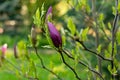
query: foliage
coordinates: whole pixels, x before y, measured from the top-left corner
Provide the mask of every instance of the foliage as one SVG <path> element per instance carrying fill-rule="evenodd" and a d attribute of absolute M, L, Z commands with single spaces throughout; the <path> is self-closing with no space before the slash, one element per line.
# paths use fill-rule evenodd
<path fill-rule="evenodd" d="M 28 6 L 29 6 L 29 11 L 34 11 L 31 15 L 31 17 L 29 18 L 31 23 L 28 25 L 34 24 L 34 30 L 32 34 L 35 32 L 35 37 L 34 37 L 30 35 L 29 36 L 30 30 L 28 34 L 27 32 L 28 38 L 15 40 L 16 41 L 18 41 L 16 45 L 17 48 L 14 48 L 14 52 L 5 52 L 9 54 L 6 54 L 4 59 L 3 60 L 1 55 L 0 58 L 0 66 L 1 70 L 0 74 L 1 74 L 0 78 L 4 77 L 6 77 L 2 79 L 9 80 L 7 79 L 18 80 L 16 79 L 25 80 L 29 79 L 36 80 L 69 80 L 119 80 L 120 68 L 119 62 L 120 62 L 119 56 L 120 48 L 120 36 L 119 21 L 120 5 L 120 1 L 118 0 L 111 0 L 111 2 L 108 0 L 73 0 L 57 1 L 57 0 L 53 3 L 50 4 L 46 1 L 38 2 L 41 0 L 36 0 L 34 4 L 35 9 L 31 8 L 30 7 L 27 3 L 28 2 L 29 4 L 29 1 L 21 1 Z M 58 13 L 60 12 L 57 6 L 57 2 L 59 3 L 65 2 L 63 3 L 69 6 L 64 14 L 60 15 Z M 49 4 L 53 8 L 48 18 L 46 18 L 47 10 L 49 9 L 48 6 Z M 2 38 L 0 44 L 6 43 L 9 42 L 9 37 L 7 37 L 3 39 Z M 49 27 L 51 26 L 46 24 L 49 22 L 55 25 L 56 26 Z M 4 7 L 0 10 L 8 10 L 2 5 L 0 5 Z M 17 58 L 12 55 L 14 54 L 19 56 Z M 50 35 L 51 31 L 55 35 Z M 13 44 L 15 42 L 10 42 L 11 44 L 7 44 L 9 45 Z M 56 46 L 57 40 L 58 42 L 60 43 Z M 10 3 L 10 1 L 6 1 L 6 3 Z M 58 35 L 60 31 L 61 35 Z M 49 44 L 48 44 L 46 40 L 48 40 Z M 65 7 L 59 6 L 63 8 Z M 59 42 L 59 38 L 60 38 L 60 42 Z M 8 75 L 11 74 L 11 76 Z M 55 14 L 57 13 L 58 15 Z M 62 40 L 62 45 L 61 43 Z M 6 78 L 9 77 L 11 78 Z"/>

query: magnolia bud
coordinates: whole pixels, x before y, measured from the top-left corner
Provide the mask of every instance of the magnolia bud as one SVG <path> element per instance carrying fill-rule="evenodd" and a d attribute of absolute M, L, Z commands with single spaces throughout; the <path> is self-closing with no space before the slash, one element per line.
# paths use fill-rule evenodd
<path fill-rule="evenodd" d="M 18 58 L 17 46 L 16 44 L 14 47 L 14 57 L 17 58 Z"/>
<path fill-rule="evenodd" d="M 5 53 L 7 49 L 7 44 L 4 44 L 1 48 L 2 53 L 1 58 L 2 59 L 6 58 L 5 57 Z"/>
<path fill-rule="evenodd" d="M 49 22 L 47 23 L 50 36 L 51 39 L 55 47 L 58 48 L 62 47 L 62 41 L 61 36 L 57 29 L 55 27 L 51 22 Z"/>
<path fill-rule="evenodd" d="M 52 20 L 52 8 L 51 5 L 48 9 L 47 13 L 46 14 L 46 22 L 50 20 L 51 18 Z"/>
<path fill-rule="evenodd" d="M 31 29 L 31 33 L 32 45 L 35 47 L 37 40 L 36 39 L 37 35 L 34 24 Z"/>

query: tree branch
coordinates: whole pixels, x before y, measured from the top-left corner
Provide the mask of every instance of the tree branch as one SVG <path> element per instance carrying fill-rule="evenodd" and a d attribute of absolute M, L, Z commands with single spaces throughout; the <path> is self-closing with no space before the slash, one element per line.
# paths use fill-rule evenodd
<path fill-rule="evenodd" d="M 104 80 L 104 79 L 100 73 L 94 70 L 90 67 L 81 61 L 79 59 L 79 64 L 80 64 L 86 67 L 91 71 L 96 74 L 103 80 Z M 67 54 L 69 53 L 65 51 L 67 50 L 62 50 L 67 56 L 73 60 L 75 60 L 74 56 L 73 58 L 70 54 Z"/>
<path fill-rule="evenodd" d="M 115 39 L 117 28 L 118 21 L 119 17 L 118 12 L 117 6 L 118 8 L 118 0 L 115 1 L 116 12 L 113 24 L 112 33 L 112 47 L 111 60 L 112 58 L 111 64 L 111 68 L 114 69 L 114 48 L 115 44 L 114 46 L 115 40 Z M 115 74 L 112 74 L 112 79 L 114 80 L 115 78 L 113 75 Z"/>
<path fill-rule="evenodd" d="M 83 46 L 84 50 L 85 50 L 94 54 L 100 58 L 107 61 L 111 61 L 111 59 L 107 59 L 102 56 L 96 52 L 91 50 L 86 47 L 82 41 L 78 40 L 75 40 L 78 42 Z"/>
<path fill-rule="evenodd" d="M 39 55 L 37 51 L 37 47 L 34 47 L 35 51 L 35 52 L 41 63 L 43 69 L 44 69 L 56 76 L 59 80 L 62 80 L 56 73 L 49 69 L 45 66 L 43 61 L 41 57 Z"/>
<path fill-rule="evenodd" d="M 62 60 L 65 65 L 70 68 L 75 75 L 78 80 L 81 80 L 78 75 L 76 71 L 68 64 L 66 62 L 62 53 L 63 52 L 59 50 L 58 52 L 60 53 Z"/>

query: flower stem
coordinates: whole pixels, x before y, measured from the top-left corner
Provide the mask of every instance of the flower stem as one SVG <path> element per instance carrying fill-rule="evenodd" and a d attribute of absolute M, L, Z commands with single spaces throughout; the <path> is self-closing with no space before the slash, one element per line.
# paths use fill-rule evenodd
<path fill-rule="evenodd" d="M 66 66 L 70 68 L 75 75 L 78 80 L 81 80 L 78 75 L 76 71 L 66 62 L 62 53 L 62 51 L 59 51 L 60 54 L 63 62 Z"/>
<path fill-rule="evenodd" d="M 35 52 L 41 63 L 43 69 L 44 69 L 56 76 L 58 80 L 62 80 L 56 73 L 49 69 L 44 65 L 44 63 L 42 59 L 39 55 L 37 49 L 37 47 L 34 47 L 35 51 Z"/>

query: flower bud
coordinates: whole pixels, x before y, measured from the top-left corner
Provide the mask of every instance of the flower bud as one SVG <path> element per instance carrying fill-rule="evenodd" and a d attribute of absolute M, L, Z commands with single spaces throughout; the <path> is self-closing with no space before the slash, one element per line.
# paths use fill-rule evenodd
<path fill-rule="evenodd" d="M 57 29 L 55 27 L 51 22 L 47 22 L 49 32 L 50 36 L 51 39 L 55 47 L 58 48 L 62 47 L 62 41 L 61 36 Z"/>
<path fill-rule="evenodd" d="M 51 5 L 48 9 L 47 13 L 46 14 L 46 21 L 49 21 L 49 19 L 52 19 L 52 7 Z"/>
<path fill-rule="evenodd" d="M 7 49 L 7 44 L 4 44 L 1 48 L 2 53 L 1 58 L 2 59 L 6 58 L 5 57 L 5 53 Z"/>
<path fill-rule="evenodd" d="M 31 33 L 32 45 L 35 47 L 37 40 L 36 39 L 37 35 L 34 24 L 31 29 Z"/>
<path fill-rule="evenodd" d="M 17 46 L 15 43 L 14 48 L 14 57 L 17 58 L 18 58 Z"/>

